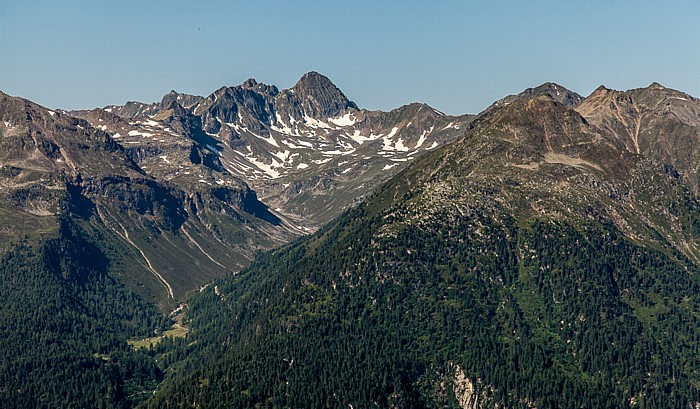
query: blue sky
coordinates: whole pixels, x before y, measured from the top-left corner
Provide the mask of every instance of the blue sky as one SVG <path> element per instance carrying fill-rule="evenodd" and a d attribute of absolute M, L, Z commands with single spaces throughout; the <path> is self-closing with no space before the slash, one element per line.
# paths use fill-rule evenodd
<path fill-rule="evenodd" d="M 0 91 L 24 97 L 52 108 L 80 109 L 134 101 L 153 102 L 172 89 L 206 96 L 223 85 L 237 85 L 250 77 L 283 88 L 291 87 L 306 71 L 315 70 L 327 76 L 362 108 L 388 110 L 417 100 L 450 114 L 477 113 L 498 98 L 551 80 L 586 96 L 601 83 L 616 90 L 643 87 L 655 81 L 700 97 L 700 1 L 559 0 L 423 1 L 403 0 L 343 1 L 325 0 L 223 1 L 97 0 L 0 0 Z"/>

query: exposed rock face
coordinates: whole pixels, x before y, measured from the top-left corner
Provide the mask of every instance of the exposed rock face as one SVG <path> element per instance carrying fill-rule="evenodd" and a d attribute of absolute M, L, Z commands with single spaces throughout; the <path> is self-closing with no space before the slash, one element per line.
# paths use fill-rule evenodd
<path fill-rule="evenodd" d="M 459 405 L 463 409 L 479 409 L 479 395 L 472 381 L 467 377 L 459 366 L 455 366 L 453 382 L 453 387 L 454 393 Z"/>
<path fill-rule="evenodd" d="M 124 230 L 107 221 L 116 210 L 98 212 L 107 205 L 143 219 L 144 230 L 174 234 L 196 221 L 198 230 L 236 266 L 246 265 L 251 251 L 281 243 L 318 227 L 370 193 L 377 186 L 424 153 L 437 149 L 470 129 L 480 136 L 446 153 L 441 163 L 473 161 L 493 149 L 504 149 L 509 153 L 484 174 L 480 186 L 488 186 L 503 177 L 524 188 L 525 200 L 516 206 L 507 196 L 500 199 L 522 212 L 561 213 L 567 206 L 557 198 L 544 201 L 539 197 L 552 189 L 565 193 L 569 202 L 582 206 L 593 196 L 603 194 L 598 208 L 616 220 L 622 230 L 637 236 L 639 219 L 651 230 L 658 231 L 684 253 L 694 257 L 698 245 L 663 208 L 662 199 L 685 188 L 697 193 L 700 189 L 699 165 L 700 145 L 700 103 L 691 96 L 654 84 L 644 89 L 621 92 L 600 88 L 581 103 L 580 96 L 550 82 L 496 102 L 472 123 L 472 116 L 449 117 L 423 104 L 410 104 L 390 112 L 362 111 L 325 77 L 314 72 L 304 75 L 294 87 L 284 91 L 251 79 L 236 87 L 223 87 L 206 98 L 172 92 L 155 104 L 128 103 L 124 106 L 77 112 L 84 120 L 0 94 L 0 156 L 7 205 L 36 216 L 59 215 L 65 202 L 67 186 L 72 186 L 95 210 L 82 212 L 100 220 L 111 230 Z M 527 177 L 545 169 L 563 180 L 553 187 Z M 670 181 L 662 191 L 643 182 L 660 168 Z M 237 238 L 236 255 L 224 249 L 228 244 L 224 237 Z M 227 233 L 221 223 L 230 217 L 237 226 Z M 636 220 L 614 206 L 629 206 L 636 215 Z M 559 165 L 580 171 L 564 178 Z M 495 138 L 508 142 L 503 146 L 488 145 Z M 253 226 L 265 233 L 240 232 Z M 651 199 L 658 207 L 642 205 Z M 532 116 L 542 119 L 533 124 Z"/>
<path fill-rule="evenodd" d="M 590 123 L 606 131 L 623 144 L 627 151 L 635 154 L 655 157 L 673 167 L 687 186 L 696 193 L 700 192 L 700 163 L 697 159 L 700 154 L 700 100 L 687 94 L 664 87 L 654 82 L 650 87 L 625 91 L 614 91 L 601 86 L 576 108 Z"/>
<path fill-rule="evenodd" d="M 160 109 L 170 107 L 174 102 L 184 107 L 189 107 L 193 106 L 201 101 L 204 97 L 192 95 L 187 94 L 179 93 L 173 90 L 162 98 L 160 105 Z"/>
<path fill-rule="evenodd" d="M 300 109 L 294 112 L 300 112 L 313 118 L 334 118 L 343 115 L 351 109 L 356 110 L 360 109 L 354 103 L 349 101 L 343 93 L 326 77 L 316 72 L 309 72 L 302 77 L 290 91 L 296 98 L 296 104 Z M 292 114 L 289 112 L 283 112 L 281 113 Z"/>

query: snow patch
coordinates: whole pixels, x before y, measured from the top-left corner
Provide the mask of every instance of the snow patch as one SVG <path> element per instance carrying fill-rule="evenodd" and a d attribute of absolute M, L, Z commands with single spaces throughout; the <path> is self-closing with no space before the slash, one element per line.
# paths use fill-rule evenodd
<path fill-rule="evenodd" d="M 293 130 L 287 125 L 284 122 L 279 114 L 280 113 L 275 113 L 277 121 L 277 124 L 281 124 L 282 126 L 280 127 L 276 125 L 271 126 L 270 128 L 275 131 L 288 135 L 293 136 L 300 136 L 297 132 Z M 291 118 L 290 116 L 290 120 L 294 120 Z"/>
<path fill-rule="evenodd" d="M 394 147 L 392 147 L 393 140 L 392 142 L 391 138 L 396 135 L 399 129 L 398 127 L 394 127 L 390 133 L 385 137 L 383 139 L 383 144 L 382 151 L 393 151 L 398 150 L 407 151 L 408 149 L 407 147 L 403 146 L 403 142 L 401 137 Z"/>
<path fill-rule="evenodd" d="M 455 122 L 451 122 L 442 129 L 444 130 L 451 129 L 459 129 L 459 126 L 455 124 L 453 123 Z"/>
<path fill-rule="evenodd" d="M 290 151 L 286 150 L 283 152 L 277 152 L 273 153 L 273 155 L 280 159 L 282 162 L 286 162 L 289 158 L 290 160 Z"/>
<path fill-rule="evenodd" d="M 332 129 L 332 127 L 328 124 L 324 122 L 308 116 L 309 115 L 305 115 L 304 117 L 304 121 L 309 127 L 314 128 Z"/>
<path fill-rule="evenodd" d="M 242 131 L 250 134 L 276 147 L 280 147 L 275 138 L 271 135 L 268 137 L 264 137 L 251 131 L 247 127 L 243 127 L 233 123 L 225 123 L 230 127 L 240 133 Z M 240 111 L 239 114 L 240 116 Z"/>
<path fill-rule="evenodd" d="M 430 130 L 426 131 L 423 132 L 419 138 L 419 139 L 414 149 L 417 149 L 421 147 L 425 141 L 428 134 L 432 133 L 434 127 L 431 127 Z"/>
<path fill-rule="evenodd" d="M 292 149 L 301 149 L 305 148 L 303 146 L 295 145 L 292 141 L 286 140 L 282 140 L 281 142 L 285 145 Z"/>
<path fill-rule="evenodd" d="M 273 179 L 280 177 L 280 173 L 273 168 L 281 166 L 281 165 L 273 159 L 271 164 L 268 164 L 259 160 L 259 159 L 253 156 L 247 156 L 237 151 L 233 151 L 242 156 L 262 172 Z"/>
<path fill-rule="evenodd" d="M 298 144 L 306 147 L 311 148 L 313 149 L 314 147 L 312 143 L 305 141 L 297 140 L 297 143 L 300 143 Z"/>
<path fill-rule="evenodd" d="M 279 145 L 273 136 L 270 135 L 268 138 L 262 137 L 264 136 L 259 135 L 247 130 L 247 128 L 243 128 L 254 136 L 262 140 L 263 140 L 271 145 L 272 145 L 279 148 L 280 147 Z"/>
<path fill-rule="evenodd" d="M 395 145 L 394 149 L 397 151 L 406 152 L 407 152 L 411 149 L 407 146 L 403 145 L 403 139 L 401 138 L 399 138 Z"/>
<path fill-rule="evenodd" d="M 50 111 L 49 109 L 48 113 L 53 117 L 55 114 L 55 112 L 54 111 Z"/>
<path fill-rule="evenodd" d="M 299 163 L 296 168 L 299 169 L 305 169 L 309 167 L 309 165 L 305 163 Z"/>
<path fill-rule="evenodd" d="M 370 136 L 364 136 L 362 135 L 360 130 L 355 130 L 353 135 L 345 135 L 360 145 L 367 141 L 372 141 L 382 137 L 383 134 L 375 135 L 371 133 L 370 132 Z"/>
<path fill-rule="evenodd" d="M 396 166 L 398 166 L 398 163 L 393 163 L 395 164 L 388 164 L 383 167 L 382 170 L 389 170 Z"/>
<path fill-rule="evenodd" d="M 205 147 L 211 152 L 215 154 L 220 155 L 220 150 L 213 146 L 209 144 L 206 144 Z"/>
<path fill-rule="evenodd" d="M 345 153 L 339 150 L 334 150 L 332 151 L 322 151 L 321 153 L 324 155 L 342 155 Z"/>
<path fill-rule="evenodd" d="M 128 132 L 129 137 L 130 136 L 137 136 L 150 137 L 154 135 L 153 133 L 143 132 L 141 132 L 137 130 L 132 130 Z"/>
<path fill-rule="evenodd" d="M 329 119 L 329 122 L 341 127 L 345 127 L 354 125 L 356 122 L 355 118 L 349 113 L 337 118 L 333 118 Z"/>

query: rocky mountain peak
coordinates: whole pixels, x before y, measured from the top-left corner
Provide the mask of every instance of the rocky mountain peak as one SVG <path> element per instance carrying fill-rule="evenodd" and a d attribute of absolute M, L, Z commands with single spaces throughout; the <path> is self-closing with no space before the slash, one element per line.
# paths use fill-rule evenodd
<path fill-rule="evenodd" d="M 358 109 L 356 104 L 348 99 L 328 78 L 316 72 L 312 71 L 303 75 L 291 90 L 294 95 L 298 97 L 302 106 L 302 110 L 309 116 L 316 118 L 325 118 L 336 117 L 343 113 L 349 109 Z"/>
<path fill-rule="evenodd" d="M 189 107 L 194 105 L 201 101 L 204 98 L 200 96 L 192 95 L 178 92 L 174 90 L 172 90 L 162 98 L 159 108 L 163 109 L 167 109 L 172 103 L 172 102 L 176 102 L 180 105 L 184 107 Z"/>
<path fill-rule="evenodd" d="M 601 86 L 575 108 L 589 123 L 623 144 L 628 151 L 634 154 L 653 157 L 673 167 L 688 188 L 696 192 L 700 190 L 700 166 L 694 158 L 698 153 L 698 143 L 700 139 L 700 103 L 690 95 L 653 83 L 649 87 L 624 91 L 611 91 Z"/>
<path fill-rule="evenodd" d="M 315 71 L 310 71 L 302 76 L 296 84 L 295 83 L 294 89 L 322 87 L 323 88 L 336 88 L 335 86 L 329 78 Z"/>
<path fill-rule="evenodd" d="M 576 92 L 571 91 L 564 87 L 555 83 L 547 82 L 537 87 L 528 88 L 516 95 L 504 98 L 504 100 L 512 101 L 514 99 L 527 99 L 541 96 L 545 96 L 555 101 L 563 104 L 569 107 L 577 106 L 584 98 Z"/>
<path fill-rule="evenodd" d="M 253 78 L 249 78 L 241 84 L 241 87 L 246 88 L 256 88 L 254 87 L 258 85 L 258 82 Z"/>
<path fill-rule="evenodd" d="M 254 78 L 250 78 L 245 81 L 238 87 L 241 89 L 252 90 L 264 96 L 273 96 L 278 95 L 279 91 L 277 87 L 273 85 L 269 85 L 262 83 L 258 83 Z"/>
<path fill-rule="evenodd" d="M 612 89 L 608 88 L 603 85 L 600 85 L 593 91 L 589 97 L 594 95 L 605 94 L 609 93 L 609 92 L 613 91 Z"/>
<path fill-rule="evenodd" d="M 555 83 L 547 82 L 537 87 L 528 88 L 518 94 L 513 95 L 509 95 L 497 101 L 489 107 L 486 111 L 489 111 L 493 108 L 510 104 L 515 101 L 519 100 L 535 98 L 535 97 L 544 96 L 552 100 L 567 106 L 568 107 L 574 107 L 581 103 L 584 99 L 581 95 Z"/>
<path fill-rule="evenodd" d="M 250 78 L 239 85 L 222 87 L 204 98 L 171 91 L 158 104 L 129 107 L 112 107 L 101 116 L 78 113 L 98 128 L 112 136 L 149 175 L 177 182 L 187 188 L 226 184 L 231 179 L 242 178 L 270 206 L 306 228 L 314 228 L 329 220 L 341 210 L 370 192 L 371 188 L 400 170 L 405 164 L 459 136 L 473 117 L 469 115 L 455 117 L 444 114 L 424 104 L 414 103 L 386 112 L 360 110 L 326 77 L 316 72 L 304 74 L 294 87 L 282 90 Z M 120 120 L 107 118 L 106 114 L 120 115 L 125 112 L 129 114 Z M 200 166 L 204 170 L 188 170 Z"/>
<path fill-rule="evenodd" d="M 530 92 L 535 95 L 547 95 L 557 102 L 561 103 L 567 106 L 572 107 L 578 105 L 584 98 L 577 93 L 569 90 L 564 87 L 552 82 L 546 82 L 538 87 L 524 91 L 523 94 Z"/>

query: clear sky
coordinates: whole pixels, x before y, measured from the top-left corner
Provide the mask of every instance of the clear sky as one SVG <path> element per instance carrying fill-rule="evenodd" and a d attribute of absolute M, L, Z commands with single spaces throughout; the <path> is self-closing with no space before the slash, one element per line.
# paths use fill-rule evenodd
<path fill-rule="evenodd" d="M 0 91 L 23 97 L 52 108 L 77 109 L 124 103 L 128 100 L 155 102 L 171 89 L 204 96 L 225 85 L 238 85 L 248 78 L 289 89 L 306 71 L 315 70 L 329 77 L 345 94 L 362 108 L 387 110 L 418 100 L 450 114 L 477 113 L 498 98 L 551 80 L 585 96 L 602 84 L 615 89 L 641 88 L 655 81 L 700 97 L 700 1 L 594 0 L 497 0 L 483 1 L 451 0 L 366 0 L 346 1 L 324 0 L 191 0 L 0 0 Z"/>

